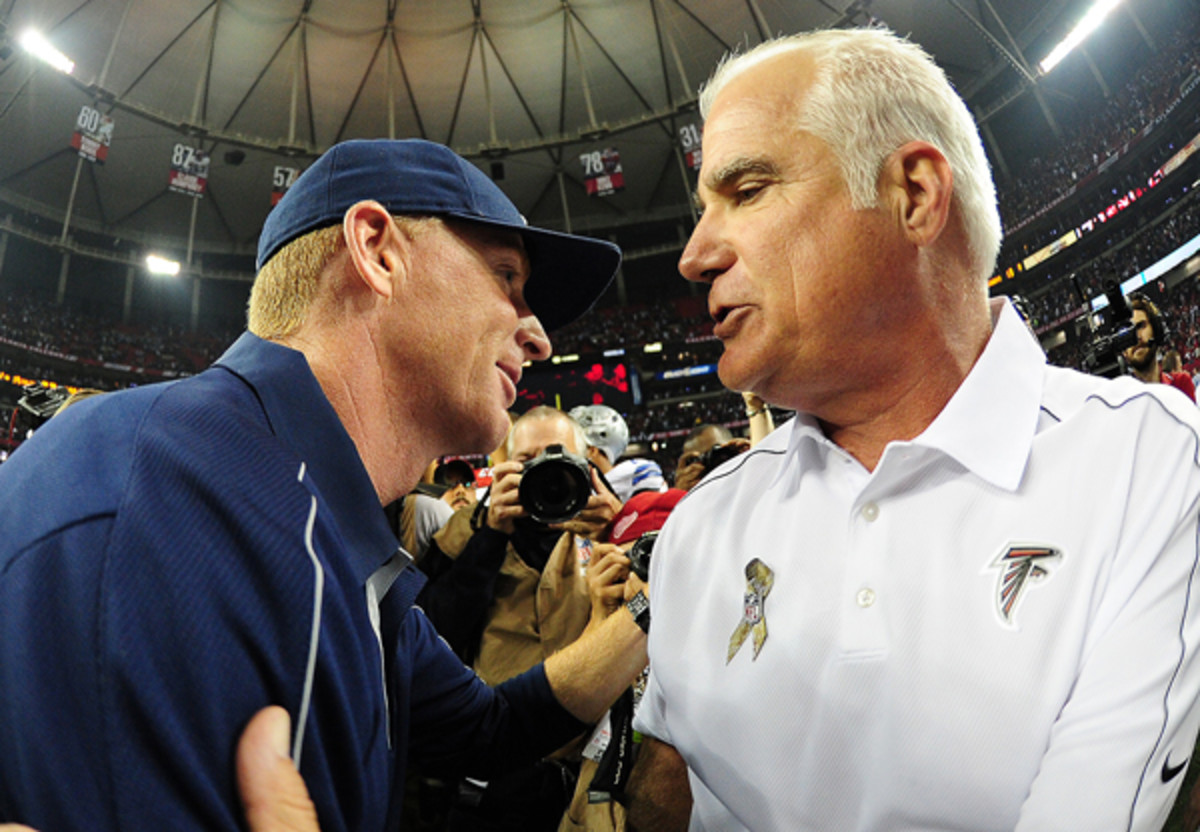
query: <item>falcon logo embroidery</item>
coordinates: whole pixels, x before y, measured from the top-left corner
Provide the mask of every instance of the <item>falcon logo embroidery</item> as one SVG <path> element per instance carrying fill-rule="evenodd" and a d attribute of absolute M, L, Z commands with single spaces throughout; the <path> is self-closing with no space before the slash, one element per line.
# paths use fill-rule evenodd
<path fill-rule="evenodd" d="M 1018 629 L 1015 619 L 1016 612 L 1028 589 L 1049 577 L 1054 567 L 1063 557 L 1058 549 L 1039 545 L 1011 544 L 989 567 L 999 571 L 995 597 L 997 611 L 1003 623 L 1011 629 Z"/>

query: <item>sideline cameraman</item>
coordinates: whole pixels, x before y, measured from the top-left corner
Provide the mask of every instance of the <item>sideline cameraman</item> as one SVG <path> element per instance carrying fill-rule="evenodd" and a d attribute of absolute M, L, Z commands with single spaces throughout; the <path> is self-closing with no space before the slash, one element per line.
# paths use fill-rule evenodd
<path fill-rule="evenodd" d="M 1169 371 L 1164 369 L 1159 357 L 1161 350 L 1166 348 L 1163 318 L 1157 306 L 1149 299 L 1138 293 L 1129 295 L 1129 304 L 1132 311 L 1132 322 L 1139 342 L 1125 350 L 1124 357 L 1132 375 L 1147 383 L 1160 383 L 1172 386 L 1184 393 L 1195 403 L 1196 399 L 1195 384 L 1186 372 Z"/>
<path fill-rule="evenodd" d="M 692 430 L 684 442 L 674 475 L 674 487 L 686 491 L 692 490 L 708 472 L 727 459 L 751 448 L 750 440 L 740 437 L 734 437 L 731 431 L 721 425 L 711 424 L 702 424 Z"/>
<path fill-rule="evenodd" d="M 592 608 L 585 571 L 589 560 L 604 555 L 611 546 L 600 542 L 621 505 L 591 468 L 593 492 L 582 511 L 571 521 L 549 525 L 533 520 L 520 501 L 524 466 L 554 444 L 578 456 L 587 446 L 579 425 L 566 414 L 548 407 L 537 407 L 515 420 L 507 442 L 508 460 L 495 466 L 489 499 L 472 511 L 459 511 L 438 534 L 422 567 L 431 579 L 418 601 L 441 635 L 487 684 L 498 684 L 529 669 L 578 638 L 589 623 Z M 469 779 L 459 785 L 457 802 L 449 817 L 450 830 L 523 829 L 556 829 L 574 789 L 579 763 L 578 748 L 569 747 L 533 766 L 517 767 L 486 785 Z"/>

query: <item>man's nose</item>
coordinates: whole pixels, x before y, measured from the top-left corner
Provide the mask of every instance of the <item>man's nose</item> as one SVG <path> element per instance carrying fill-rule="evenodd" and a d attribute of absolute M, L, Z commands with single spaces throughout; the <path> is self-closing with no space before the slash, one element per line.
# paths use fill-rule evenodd
<path fill-rule="evenodd" d="M 550 341 L 538 318 L 533 315 L 528 315 L 521 318 L 518 325 L 517 339 L 527 360 L 540 361 L 548 359 L 552 352 Z"/>
<path fill-rule="evenodd" d="M 724 239 L 715 211 L 710 209 L 705 211 L 690 238 L 680 259 L 678 268 L 683 277 L 690 281 L 710 283 L 731 266 L 735 258 L 732 250 Z"/>

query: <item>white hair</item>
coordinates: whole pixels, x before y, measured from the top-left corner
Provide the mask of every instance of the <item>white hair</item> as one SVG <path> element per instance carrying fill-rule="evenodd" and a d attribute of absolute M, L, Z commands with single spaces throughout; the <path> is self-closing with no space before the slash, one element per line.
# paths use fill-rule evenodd
<path fill-rule="evenodd" d="M 722 87 L 742 72 L 778 55 L 794 51 L 808 53 L 815 61 L 815 76 L 797 116 L 798 128 L 826 142 L 837 158 L 855 210 L 877 205 L 880 173 L 887 158 L 905 143 L 916 140 L 929 142 L 946 156 L 954 176 L 953 199 L 963 224 L 974 275 L 986 280 L 991 275 L 999 250 L 1002 232 L 990 168 L 974 119 L 941 70 L 921 47 L 882 28 L 817 31 L 769 40 L 741 55 L 726 55 L 700 93 L 700 111 L 705 118 Z"/>

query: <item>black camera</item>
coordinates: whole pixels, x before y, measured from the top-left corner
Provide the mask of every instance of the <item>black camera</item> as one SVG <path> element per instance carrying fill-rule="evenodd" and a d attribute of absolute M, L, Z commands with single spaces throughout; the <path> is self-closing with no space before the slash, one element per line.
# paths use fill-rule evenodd
<path fill-rule="evenodd" d="M 586 459 L 566 451 L 562 445 L 556 444 L 549 446 L 538 456 L 524 464 L 518 495 L 520 503 L 534 521 L 548 525 L 562 523 L 572 519 L 583 510 L 592 492 L 589 464 Z"/>
<path fill-rule="evenodd" d="M 658 530 L 644 532 L 637 540 L 628 552 L 631 571 L 644 581 L 649 581 L 649 570 L 652 551 L 659 534 Z"/>
<path fill-rule="evenodd" d="M 710 472 L 720 465 L 744 452 L 747 448 L 744 444 L 733 442 L 728 442 L 723 444 L 714 445 L 701 455 L 700 461 L 706 473 Z"/>
<path fill-rule="evenodd" d="M 1124 354 L 1125 350 L 1139 343 L 1137 332 L 1132 322 L 1132 310 L 1121 290 L 1115 283 L 1110 282 L 1105 289 L 1109 309 L 1104 313 L 1104 323 L 1092 329 L 1090 337 L 1084 346 L 1083 369 L 1090 374 L 1112 378 L 1125 374 Z"/>

